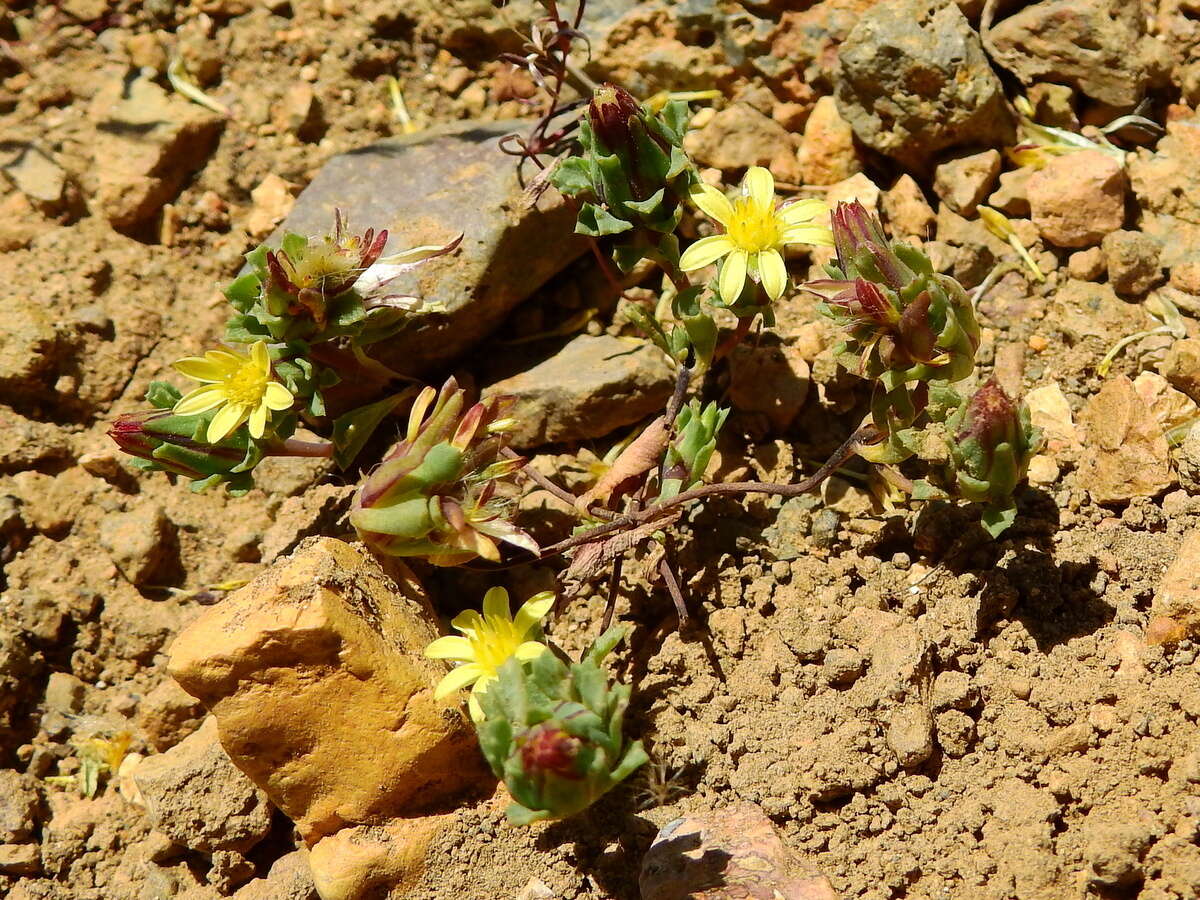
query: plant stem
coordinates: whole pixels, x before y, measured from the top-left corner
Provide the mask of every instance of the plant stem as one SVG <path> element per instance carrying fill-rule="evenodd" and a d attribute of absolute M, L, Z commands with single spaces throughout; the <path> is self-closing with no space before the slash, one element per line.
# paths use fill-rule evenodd
<path fill-rule="evenodd" d="M 752 482 L 721 483 L 700 485 L 640 511 L 623 515 L 593 529 L 573 536 L 543 549 L 538 558 L 545 558 L 560 554 L 575 547 L 593 542 L 615 532 L 652 522 L 679 506 L 710 496 L 762 493 L 788 497 L 800 496 L 816 487 L 832 474 L 861 447 L 878 439 L 880 432 L 874 425 L 866 424 L 857 429 L 813 475 L 803 481 L 791 484 Z"/>
<path fill-rule="evenodd" d="M 334 450 L 334 443 L 327 441 L 303 441 L 294 438 L 290 438 L 271 448 L 271 455 L 290 457 L 327 458 L 332 457 Z"/>

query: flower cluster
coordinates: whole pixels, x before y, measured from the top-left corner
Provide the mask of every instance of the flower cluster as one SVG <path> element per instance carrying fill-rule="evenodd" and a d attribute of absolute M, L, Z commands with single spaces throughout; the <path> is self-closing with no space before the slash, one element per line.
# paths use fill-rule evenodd
<path fill-rule="evenodd" d="M 411 408 L 406 436 L 361 485 L 349 518 L 362 540 L 377 551 L 392 556 L 421 556 L 438 565 L 458 565 L 478 557 L 495 561 L 500 558 L 497 540 L 537 553 L 537 544 L 508 519 L 510 502 L 499 490 L 525 463 L 520 457 L 501 457 L 511 420 L 503 418 L 512 401 L 505 397 L 491 397 L 466 409 L 466 394 L 451 377 L 438 392 L 428 386 L 419 394 Z"/>
<path fill-rule="evenodd" d="M 286 233 L 278 250 L 262 245 L 247 255 L 248 271 L 228 285 L 224 294 L 235 311 L 226 325 L 226 346 L 176 361 L 175 370 L 200 385 L 184 395 L 166 382 L 154 382 L 148 394 L 153 409 L 120 417 L 109 432 L 119 447 L 148 467 L 191 478 L 196 490 L 224 482 L 232 492 L 242 493 L 252 485 L 252 469 L 267 455 L 331 456 L 342 467 L 348 466 L 376 427 L 398 404 L 399 396 L 343 412 L 332 424 L 332 441 L 297 441 L 292 437 L 301 421 L 318 428 L 329 417 L 324 392 L 348 376 L 358 379 L 366 372 L 383 387 L 392 376 L 367 357 L 362 348 L 393 334 L 405 314 L 421 307 L 421 299 L 386 293 L 389 281 L 424 261 L 453 251 L 462 236 L 444 246 L 418 247 L 384 259 L 387 231 L 350 234 L 339 212 L 332 233 L 316 239 Z M 337 341 L 336 347 L 313 347 Z"/>
<path fill-rule="evenodd" d="M 913 247 L 892 242 L 884 235 L 881 222 L 857 201 L 839 204 L 832 217 L 836 263 L 825 266 L 831 278 L 811 282 L 805 287 L 823 298 L 816 308 L 841 326 L 845 337 L 837 352 L 844 367 L 875 383 L 872 411 L 875 425 L 889 439 L 862 454 L 874 462 L 897 463 L 913 453 L 903 442 L 903 431 L 912 425 L 925 408 L 928 388 L 933 381 L 948 384 L 962 380 L 973 371 L 980 336 L 971 300 L 955 279 L 935 272 L 928 256 Z"/>

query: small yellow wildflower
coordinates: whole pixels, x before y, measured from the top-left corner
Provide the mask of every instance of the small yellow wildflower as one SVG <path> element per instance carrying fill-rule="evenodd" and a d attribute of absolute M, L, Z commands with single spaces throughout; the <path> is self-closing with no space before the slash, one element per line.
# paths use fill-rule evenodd
<path fill-rule="evenodd" d="M 272 379 L 271 362 L 265 342 L 259 341 L 252 345 L 248 356 L 231 350 L 214 350 L 206 352 L 204 357 L 190 357 L 179 360 L 172 366 L 182 374 L 205 384 L 182 396 L 172 411 L 181 415 L 199 414 L 215 408 L 220 408 L 209 424 L 206 437 L 210 443 L 217 443 L 228 436 L 247 421 L 252 438 L 262 438 L 270 411 L 286 410 L 293 404 L 294 398 L 284 385 Z"/>
<path fill-rule="evenodd" d="M 692 244 L 681 256 L 680 267 L 685 272 L 702 268 L 724 257 L 718 280 L 718 294 L 726 304 L 734 304 L 743 289 L 747 275 L 760 282 L 771 301 L 777 300 L 786 289 L 788 277 L 781 250 L 786 244 L 799 243 L 833 246 L 831 228 L 812 222 L 829 211 L 822 200 L 808 199 L 777 206 L 772 175 L 767 169 L 755 166 L 747 171 L 737 197 L 731 201 L 718 188 L 701 184 L 692 190 L 691 199 L 704 213 L 724 227 L 725 233 L 703 238 Z"/>
<path fill-rule="evenodd" d="M 440 699 L 473 684 L 468 706 L 473 719 L 478 722 L 484 718 L 478 699 L 497 678 L 499 667 L 512 656 L 524 661 L 532 659 L 549 649 L 544 643 L 531 637 L 537 635 L 537 625 L 549 612 L 554 602 L 554 595 L 546 591 L 533 596 L 521 606 L 515 617 L 511 616 L 508 593 L 502 588 L 493 588 L 485 594 L 482 614 L 473 610 L 464 611 L 452 621 L 451 625 L 465 636 L 446 636 L 433 641 L 424 651 L 426 658 L 453 660 L 459 664 L 442 679 L 435 689 L 435 698 Z"/>

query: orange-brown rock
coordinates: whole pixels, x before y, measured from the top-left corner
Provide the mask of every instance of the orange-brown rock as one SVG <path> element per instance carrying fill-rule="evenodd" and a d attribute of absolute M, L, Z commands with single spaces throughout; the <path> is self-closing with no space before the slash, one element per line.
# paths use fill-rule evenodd
<path fill-rule="evenodd" d="M 444 827 L 455 819 L 454 813 L 413 819 L 397 819 L 384 826 L 362 826 L 344 829 L 317 842 L 307 854 L 314 885 L 322 900 L 350 900 L 378 896 L 381 889 L 389 896 L 397 896 L 414 887 L 424 870 L 429 847 Z"/>
<path fill-rule="evenodd" d="M 1186 535 L 1174 560 L 1165 572 L 1156 592 L 1151 608 L 1151 619 L 1147 631 L 1147 641 L 1151 644 L 1173 644 L 1186 638 L 1200 634 L 1200 530 L 1193 530 Z"/>
<path fill-rule="evenodd" d="M 1128 377 L 1120 376 L 1108 381 L 1098 393 L 1090 399 L 1080 416 L 1084 447 L 1088 448 L 1079 471 L 1080 483 L 1098 503 L 1121 503 L 1136 497 L 1154 497 L 1173 484 L 1167 441 L 1161 426 Z"/>
<path fill-rule="evenodd" d="M 392 819 L 441 809 L 486 775 L 474 734 L 457 700 L 435 701 L 432 690 L 445 671 L 443 663 L 423 659 L 422 650 L 437 635 L 434 619 L 419 588 L 410 580 L 392 578 L 361 548 L 328 538 L 314 538 L 195 621 L 179 636 L 171 650 L 170 671 L 184 688 L 203 702 L 218 719 L 221 741 L 234 762 L 293 820 L 310 844 L 347 826 L 384 824 Z"/>

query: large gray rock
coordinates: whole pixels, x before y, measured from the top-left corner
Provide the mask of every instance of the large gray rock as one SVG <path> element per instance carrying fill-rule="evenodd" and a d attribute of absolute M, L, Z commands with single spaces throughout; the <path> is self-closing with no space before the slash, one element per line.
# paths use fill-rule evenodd
<path fill-rule="evenodd" d="M 1070 85 L 1096 100 L 1118 107 L 1132 107 L 1145 95 L 1148 89 L 1161 83 L 1167 64 L 1162 46 L 1146 33 L 1146 19 L 1139 4 L 1125 0 L 1047 0 L 1027 6 L 994 26 L 987 34 L 993 58 L 1027 85 L 1037 82 L 1052 82 Z"/>
<path fill-rule="evenodd" d="M 616 337 L 583 335 L 572 340 L 556 355 L 529 370 L 489 386 L 483 395 L 507 394 L 517 398 L 511 416 L 517 420 L 511 442 L 518 448 L 598 438 L 662 410 L 673 389 L 674 378 L 662 352 L 647 342 Z"/>
<path fill-rule="evenodd" d="M 962 145 L 997 146 L 1012 141 L 1014 128 L 999 79 L 990 67 L 979 38 L 953 0 L 900 0 L 877 4 L 864 14 L 840 48 L 836 92 L 840 111 L 863 143 L 893 158 L 915 172 L 928 170 L 937 151 Z"/>
<path fill-rule="evenodd" d="M 528 209 L 515 158 L 499 151 L 498 142 L 505 134 L 529 128 L 527 120 L 495 123 L 461 123 L 408 137 L 385 140 L 333 157 L 304 191 L 269 243 L 276 243 L 285 230 L 315 236 L 330 231 L 337 208 L 348 218 L 352 230 L 388 229 L 387 255 L 413 246 L 446 243 L 462 232 L 465 236 L 461 248 L 389 283 L 388 292 L 417 295 L 441 305 L 442 312 L 421 311 L 397 336 L 372 348 L 372 355 L 402 374 L 420 374 L 457 357 L 484 339 L 512 309 L 587 248 L 582 239 L 573 235 L 574 215 L 553 190 L 547 191 L 536 209 Z M 531 179 L 537 170 L 526 165 L 525 176 Z"/>

